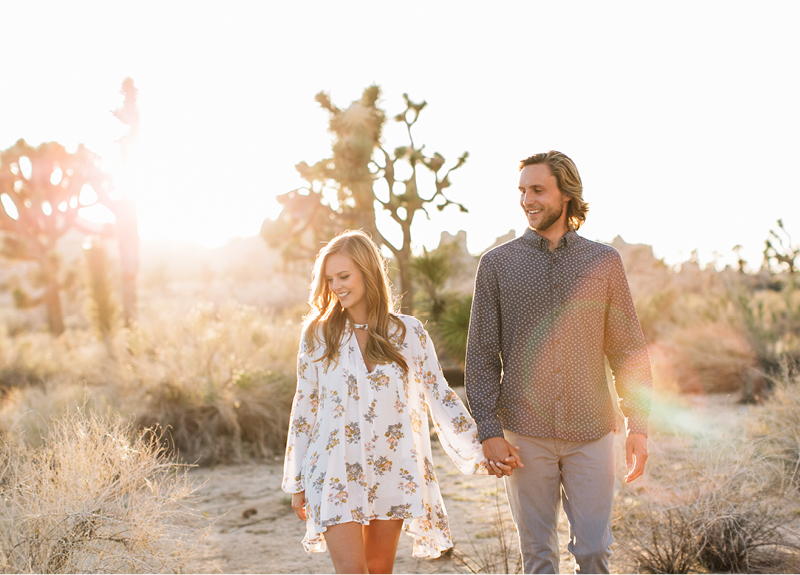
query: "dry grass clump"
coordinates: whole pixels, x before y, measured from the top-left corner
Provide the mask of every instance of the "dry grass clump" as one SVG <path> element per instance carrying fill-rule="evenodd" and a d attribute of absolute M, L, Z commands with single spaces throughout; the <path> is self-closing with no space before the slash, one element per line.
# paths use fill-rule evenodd
<path fill-rule="evenodd" d="M 797 514 L 795 510 L 799 504 L 795 493 L 776 488 L 781 469 L 769 458 L 756 453 L 746 438 L 740 435 L 729 439 L 707 438 L 693 441 L 685 437 L 671 439 L 683 446 L 672 445 L 669 458 L 660 457 L 656 441 L 648 463 L 648 476 L 643 484 L 623 489 L 616 502 L 617 508 L 614 523 L 617 544 L 636 570 L 653 573 L 726 572 L 790 572 L 798 567 L 794 555 L 798 548 Z"/>
<path fill-rule="evenodd" d="M 0 340 L 0 354 L 5 348 L 5 366 L 22 365 L 39 383 L 10 387 L 0 399 L 0 428 L 25 427 L 27 440 L 35 445 L 44 431 L 42 422 L 86 401 L 133 417 L 141 428 L 158 425 L 167 430 L 162 439 L 187 461 L 207 463 L 235 461 L 249 455 L 264 456 L 284 450 L 294 384 L 295 360 L 300 333 L 299 322 L 235 303 L 219 306 L 201 302 L 180 316 L 168 309 L 153 309 L 142 313 L 142 319 L 136 327 L 119 332 L 113 342 L 115 359 L 109 357 L 102 342 L 89 332 L 69 330 L 56 341 L 41 333 Z M 19 358 L 16 365 L 10 361 L 12 356 Z"/>
<path fill-rule="evenodd" d="M 295 381 L 295 360 L 300 332 L 298 324 L 262 314 L 247 306 L 232 303 L 218 307 L 208 304 L 197 304 L 182 321 L 145 323 L 128 336 L 132 377 L 129 383 L 128 403 L 136 406 L 137 421 L 143 426 L 158 424 L 168 428 L 170 444 L 186 459 L 204 464 L 239 460 L 248 455 L 263 456 L 282 451 L 285 445 Z"/>
<path fill-rule="evenodd" d="M 103 345 L 92 333 L 82 330 L 69 330 L 59 338 L 54 338 L 47 333 L 41 332 L 27 332 L 12 337 L 0 331 L 0 398 L 15 389 L 32 386 L 43 388 L 48 384 L 65 385 L 75 382 L 94 384 L 101 384 L 114 379 L 118 366 L 109 358 Z"/>
<path fill-rule="evenodd" d="M 748 430 L 762 454 L 779 465 L 783 472 L 780 478 L 780 486 L 791 485 L 800 490 L 800 376 L 791 377 L 788 369 L 785 365 L 783 376 L 774 381 L 768 400 L 761 405 L 754 408 Z"/>
<path fill-rule="evenodd" d="M 5 433 L 0 438 L 0 569 L 6 572 L 40 572 L 135 573 L 191 571 L 192 548 L 202 535 L 187 525 L 192 516 L 184 504 L 194 491 L 185 474 L 186 468 L 168 461 L 155 433 L 136 432 L 117 417 L 102 417 L 80 409 L 54 422 L 41 447 L 31 447 L 16 433 Z"/>
<path fill-rule="evenodd" d="M 197 389 L 179 381 L 168 381 L 148 387 L 145 391 L 144 406 L 137 416 L 137 422 L 145 427 L 155 424 L 168 425 L 168 432 L 163 438 L 170 449 L 185 459 L 203 464 L 238 461 L 248 456 L 267 456 L 281 451 L 285 446 L 292 397 L 294 392 L 294 381 L 285 376 L 271 372 L 234 373 L 228 381 L 201 389 Z"/>

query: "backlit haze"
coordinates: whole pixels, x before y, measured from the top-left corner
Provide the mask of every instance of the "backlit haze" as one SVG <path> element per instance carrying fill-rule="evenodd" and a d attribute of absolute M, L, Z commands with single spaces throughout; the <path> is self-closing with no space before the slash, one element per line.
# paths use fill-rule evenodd
<path fill-rule="evenodd" d="M 416 222 L 416 246 L 436 247 L 441 231 L 467 230 L 469 249 L 477 254 L 510 229 L 523 232 L 526 221 L 517 203 L 518 160 L 534 153 L 556 148 L 576 160 L 591 208 L 581 235 L 609 243 L 617 234 L 630 243 L 647 243 L 670 265 L 687 260 L 695 247 L 702 262 L 733 263 L 732 247 L 740 243 L 751 268 L 758 268 L 767 232 L 782 217 L 796 244 L 800 239 L 800 33 L 800 2 L 557 3 L 553 2 L 401 2 L 216 3 L 204 2 L 1 2 L 3 57 L 0 61 L 0 150 L 23 138 L 33 146 L 56 140 L 72 151 L 80 142 L 103 157 L 106 170 L 114 171 L 120 162 L 117 141 L 125 127 L 109 113 L 121 105 L 120 83 L 131 76 L 140 92 L 141 132 L 136 192 L 141 237 L 219 246 L 234 237 L 256 235 L 264 218 L 279 214 L 275 196 L 303 185 L 293 167 L 299 161 L 315 162 L 331 153 L 326 114 L 313 99 L 318 90 L 329 92 L 335 105 L 346 107 L 372 82 L 380 85 L 388 118 L 402 110 L 402 94 L 429 102 L 414 130 L 415 141 L 443 154 L 451 164 L 465 149 L 471 155 L 465 166 L 453 174 L 449 197 L 468 206 L 469 215 L 453 207 Z M 404 133 L 389 119 L 383 134 L 389 149 L 406 143 Z"/>

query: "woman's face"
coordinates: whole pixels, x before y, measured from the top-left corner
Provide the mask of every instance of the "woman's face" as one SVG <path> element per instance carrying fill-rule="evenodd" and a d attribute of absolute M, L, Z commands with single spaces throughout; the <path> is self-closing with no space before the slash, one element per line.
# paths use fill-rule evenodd
<path fill-rule="evenodd" d="M 326 259 L 324 273 L 328 287 L 341 304 L 342 308 L 348 311 L 352 320 L 357 323 L 366 323 L 368 313 L 365 281 L 362 273 L 355 263 L 349 256 L 339 253 L 329 255 Z"/>

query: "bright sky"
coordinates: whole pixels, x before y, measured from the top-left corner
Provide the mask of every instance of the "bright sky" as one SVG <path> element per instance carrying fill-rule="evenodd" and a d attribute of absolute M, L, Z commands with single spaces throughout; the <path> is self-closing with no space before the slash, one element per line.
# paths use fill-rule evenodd
<path fill-rule="evenodd" d="M 471 209 L 466 216 L 453 207 L 416 226 L 417 245 L 436 246 L 441 231 L 467 230 L 469 249 L 478 253 L 510 229 L 525 230 L 517 193 L 518 160 L 540 151 L 557 148 L 576 160 L 591 209 L 581 235 L 608 242 L 618 235 L 630 243 L 649 243 L 669 264 L 686 260 L 695 247 L 705 263 L 717 252 L 731 262 L 733 245 L 742 244 L 745 258 L 758 268 L 767 232 L 782 217 L 797 244 L 800 240 L 800 2 L 416 2 L 391 3 L 361 2 L 45 2 L 0 0 L 3 33 L 0 37 L 0 150 L 23 138 L 33 145 L 54 140 L 73 150 L 80 142 L 101 155 L 108 170 L 117 168 L 119 152 L 115 142 L 124 128 L 109 112 L 121 105 L 120 82 L 129 75 L 139 88 L 141 119 L 141 172 L 137 194 L 142 237 L 180 239 L 215 247 L 236 236 L 256 235 L 264 218 L 278 214 L 274 196 L 302 185 L 293 167 L 300 161 L 315 162 L 331 153 L 326 114 L 313 99 L 318 90 L 329 91 L 335 104 L 344 108 L 371 83 L 379 83 L 389 117 L 402 110 L 402 92 L 429 103 L 414 131 L 416 141 L 454 161 L 465 149 L 471 154 L 467 164 L 454 175 L 450 196 Z M 384 131 L 390 149 L 406 143 L 395 124 Z"/>

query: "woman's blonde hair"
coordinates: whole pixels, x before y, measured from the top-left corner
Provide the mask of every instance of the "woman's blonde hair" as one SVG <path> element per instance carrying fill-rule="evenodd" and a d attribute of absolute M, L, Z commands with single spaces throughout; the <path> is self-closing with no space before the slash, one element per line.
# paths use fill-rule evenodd
<path fill-rule="evenodd" d="M 520 172 L 525 166 L 539 164 L 546 164 L 555 178 L 561 192 L 570 198 L 567 208 L 567 224 L 572 231 L 578 230 L 585 221 L 589 206 L 583 199 L 583 185 L 577 167 L 569 157 L 558 151 L 551 150 L 545 153 L 536 154 L 525 159 L 520 162 Z"/>
<path fill-rule="evenodd" d="M 363 275 L 368 312 L 368 338 L 365 350 L 365 359 L 378 364 L 397 363 L 407 374 L 408 364 L 391 340 L 403 342 L 406 332 L 405 326 L 397 315 L 397 305 L 388 276 L 386 263 L 379 249 L 367 234 L 362 231 L 347 230 L 334 238 L 318 253 L 312 275 L 308 302 L 312 309 L 305 317 L 306 341 L 310 350 L 315 350 L 321 339 L 325 346 L 325 352 L 320 359 L 327 366 L 338 361 L 340 343 L 347 324 L 347 316 L 338 299 L 331 291 L 325 273 L 325 268 L 330 254 L 341 254 L 351 258 Z"/>

